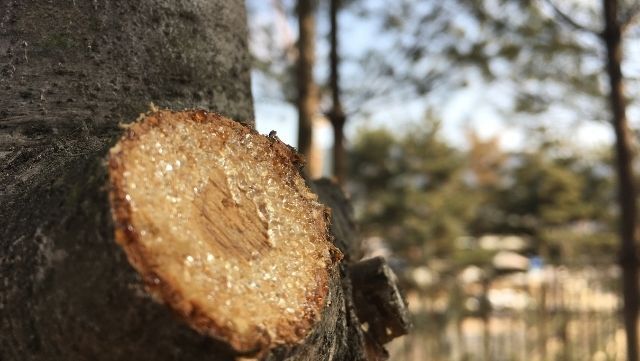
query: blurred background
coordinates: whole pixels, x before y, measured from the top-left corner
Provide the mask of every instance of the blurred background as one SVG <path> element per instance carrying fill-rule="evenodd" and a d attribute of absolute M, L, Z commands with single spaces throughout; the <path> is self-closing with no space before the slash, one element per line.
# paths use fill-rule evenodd
<path fill-rule="evenodd" d="M 638 183 L 637 137 L 640 126 L 640 26 L 636 26 L 640 2 L 619 0 L 396 0 L 247 0 L 254 69 L 252 75 L 257 127 L 262 134 L 275 130 L 280 139 L 298 148 L 306 157 L 312 177 L 334 177 L 351 197 L 362 236 L 362 257 L 386 256 L 401 280 L 413 319 L 413 332 L 389 345 L 392 360 L 638 360 L 638 280 L 636 187 Z"/>

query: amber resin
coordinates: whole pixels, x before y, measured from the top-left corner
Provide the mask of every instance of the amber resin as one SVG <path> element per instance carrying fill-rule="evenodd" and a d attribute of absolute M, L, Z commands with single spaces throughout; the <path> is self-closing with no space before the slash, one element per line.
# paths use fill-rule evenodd
<path fill-rule="evenodd" d="M 130 262 L 142 276 L 149 291 L 184 317 L 193 328 L 225 342 L 240 353 L 258 353 L 277 345 L 298 343 L 309 331 L 322 310 L 327 291 L 328 273 L 340 255 L 329 239 L 327 228 L 327 210 L 308 189 L 299 173 L 297 155 L 287 146 L 276 139 L 259 135 L 251 129 L 218 115 L 200 111 L 178 112 L 161 111 L 147 115 L 127 129 L 118 144 L 111 150 L 109 160 L 112 208 L 116 227 L 116 239 L 125 250 Z"/>

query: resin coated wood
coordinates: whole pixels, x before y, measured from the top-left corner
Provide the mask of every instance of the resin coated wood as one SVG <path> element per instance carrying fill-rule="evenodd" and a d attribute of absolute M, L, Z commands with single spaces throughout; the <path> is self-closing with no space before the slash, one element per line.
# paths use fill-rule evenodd
<path fill-rule="evenodd" d="M 138 123 L 129 126 L 122 138 L 110 152 L 111 197 L 116 225 L 116 239 L 124 248 L 131 263 L 142 275 L 148 291 L 154 294 L 160 302 L 167 303 L 195 329 L 227 343 L 239 353 L 264 353 L 274 346 L 299 344 L 320 316 L 327 297 L 329 274 L 343 255 L 331 242 L 328 230 L 328 209 L 319 203 L 316 195 L 309 190 L 299 172 L 299 159 L 292 149 L 274 138 L 262 136 L 247 127 L 220 116 L 199 111 L 177 113 L 164 111 L 148 115 Z"/>

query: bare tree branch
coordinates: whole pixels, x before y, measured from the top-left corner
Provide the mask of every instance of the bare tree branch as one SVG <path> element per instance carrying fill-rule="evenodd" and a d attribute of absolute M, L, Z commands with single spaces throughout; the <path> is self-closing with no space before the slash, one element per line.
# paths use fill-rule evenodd
<path fill-rule="evenodd" d="M 640 1 L 636 1 L 634 5 L 628 9 L 628 10 L 620 20 L 620 27 L 622 32 L 623 32 L 627 29 L 626 28 L 632 24 L 637 20 L 640 15 Z"/>
<path fill-rule="evenodd" d="M 597 36 L 601 36 L 601 32 L 597 30 L 584 25 L 577 22 L 569 15 L 563 11 L 551 0 L 544 0 L 551 7 L 553 11 L 556 15 L 562 22 L 576 30 L 586 32 Z"/>

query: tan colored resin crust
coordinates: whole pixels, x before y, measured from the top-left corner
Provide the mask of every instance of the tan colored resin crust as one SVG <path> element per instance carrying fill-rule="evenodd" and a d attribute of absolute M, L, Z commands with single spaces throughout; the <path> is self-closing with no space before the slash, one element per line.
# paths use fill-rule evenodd
<path fill-rule="evenodd" d="M 150 114 L 127 128 L 119 143 L 111 149 L 109 159 L 110 195 L 116 231 L 116 240 L 124 249 L 130 262 L 141 275 L 149 292 L 176 311 L 195 329 L 227 343 L 238 353 L 249 354 L 262 353 L 275 346 L 297 344 L 306 336 L 321 313 L 328 289 L 329 271 L 342 256 L 330 241 L 328 230 L 328 211 L 307 188 L 298 170 L 299 158 L 289 147 L 274 138 L 262 136 L 251 129 L 221 116 L 201 111 L 170 112 L 162 111 Z"/>

